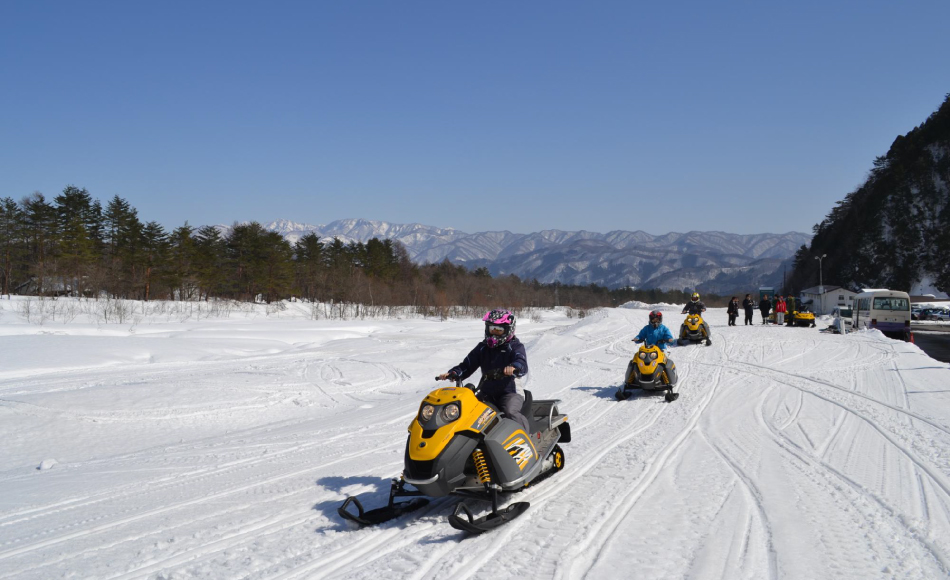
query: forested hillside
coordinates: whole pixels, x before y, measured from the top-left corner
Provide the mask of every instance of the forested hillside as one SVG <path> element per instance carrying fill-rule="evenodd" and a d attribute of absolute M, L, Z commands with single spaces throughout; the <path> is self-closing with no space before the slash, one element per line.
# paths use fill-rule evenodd
<path fill-rule="evenodd" d="M 931 281 L 942 292 L 950 291 L 950 158 L 950 94 L 942 105 L 922 124 L 905 135 L 896 138 L 886 155 L 876 158 L 865 183 L 836 204 L 823 221 L 814 227 L 814 236 L 810 247 L 802 246 L 796 254 L 794 271 L 790 283 L 796 290 L 818 283 L 818 262 L 813 258 L 826 254 L 823 263 L 824 282 L 858 289 L 862 287 L 885 287 L 907 291 L 920 280 Z"/>

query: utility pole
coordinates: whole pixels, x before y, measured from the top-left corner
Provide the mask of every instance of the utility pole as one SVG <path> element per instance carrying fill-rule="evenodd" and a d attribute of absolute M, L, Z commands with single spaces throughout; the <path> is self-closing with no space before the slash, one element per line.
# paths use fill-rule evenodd
<path fill-rule="evenodd" d="M 819 307 L 821 311 L 819 314 L 824 314 L 824 292 L 822 274 L 822 263 L 824 258 L 828 255 L 823 253 L 820 257 L 816 256 L 815 259 L 819 261 Z"/>

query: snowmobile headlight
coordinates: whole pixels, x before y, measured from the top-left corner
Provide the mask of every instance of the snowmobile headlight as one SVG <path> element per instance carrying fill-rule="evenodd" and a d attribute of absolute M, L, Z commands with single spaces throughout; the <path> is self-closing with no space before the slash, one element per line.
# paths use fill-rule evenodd
<path fill-rule="evenodd" d="M 648 355 L 644 352 L 639 354 L 639 358 L 643 359 L 641 360 L 646 360 L 647 356 Z"/>
<path fill-rule="evenodd" d="M 449 422 L 455 421 L 460 415 L 460 405 L 453 403 L 444 406 L 441 412 L 441 417 L 444 421 Z"/>
<path fill-rule="evenodd" d="M 694 324 L 698 322 L 698 318 L 694 317 L 690 319 L 690 322 Z"/>
<path fill-rule="evenodd" d="M 435 412 L 435 408 L 432 404 L 427 404 L 422 407 L 419 414 L 419 418 L 421 422 L 427 422 L 431 419 Z"/>
<path fill-rule="evenodd" d="M 652 352 L 651 354 L 650 352 L 650 358 L 651 360 L 655 360 L 657 357 L 658 356 L 656 352 Z"/>

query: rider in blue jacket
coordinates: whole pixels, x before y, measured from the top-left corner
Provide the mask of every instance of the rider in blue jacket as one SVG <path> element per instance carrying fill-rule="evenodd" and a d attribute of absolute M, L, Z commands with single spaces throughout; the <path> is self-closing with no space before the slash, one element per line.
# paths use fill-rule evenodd
<path fill-rule="evenodd" d="M 662 322 L 662 312 L 658 311 L 651 311 L 649 315 L 649 324 L 645 326 L 633 340 L 638 343 L 642 342 L 646 342 L 647 346 L 658 345 L 662 350 L 666 350 L 668 343 L 673 342 L 674 338 L 670 330 Z"/>

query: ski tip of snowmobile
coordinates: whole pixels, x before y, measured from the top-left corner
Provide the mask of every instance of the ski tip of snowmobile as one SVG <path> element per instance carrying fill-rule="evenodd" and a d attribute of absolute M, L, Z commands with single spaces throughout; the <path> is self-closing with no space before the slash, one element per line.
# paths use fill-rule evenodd
<path fill-rule="evenodd" d="M 448 519 L 451 527 L 475 535 L 490 531 L 516 518 L 525 512 L 530 506 L 530 502 L 515 502 L 503 509 L 495 511 L 480 518 L 475 518 L 472 512 L 465 503 L 459 503 Z"/>
<path fill-rule="evenodd" d="M 423 498 L 415 498 L 409 501 L 401 502 L 367 511 L 363 507 L 358 498 L 349 495 L 343 505 L 338 508 L 338 513 L 343 519 L 356 523 L 359 527 L 377 525 L 396 518 L 402 515 L 416 510 L 428 504 L 430 500 Z M 351 504 L 355 506 L 357 510 L 355 514 L 347 509 Z"/>

